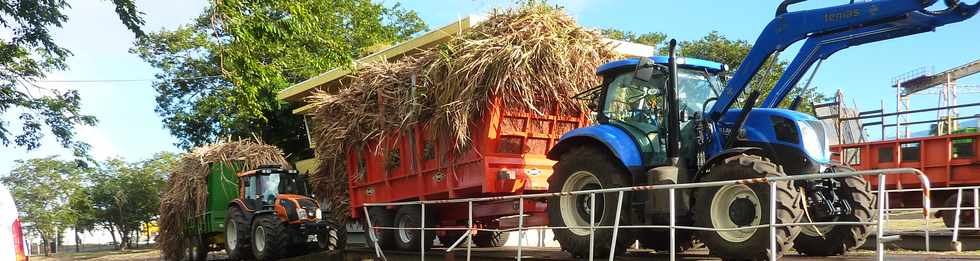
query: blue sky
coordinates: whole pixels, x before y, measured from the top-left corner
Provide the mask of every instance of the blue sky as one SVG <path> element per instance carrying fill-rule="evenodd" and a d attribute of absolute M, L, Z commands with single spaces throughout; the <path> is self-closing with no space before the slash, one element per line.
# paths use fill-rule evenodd
<path fill-rule="evenodd" d="M 844 89 L 848 103 L 855 103 L 863 110 L 877 109 L 883 100 L 887 111 L 895 111 L 894 89 L 889 87 L 892 77 L 920 67 L 928 66 L 940 71 L 980 58 L 980 16 L 968 21 L 943 27 L 934 32 L 856 47 L 842 51 L 825 61 L 813 84 L 825 93 L 832 94 L 838 89 Z M 662 32 L 680 40 L 695 40 L 712 31 L 718 31 L 730 38 L 753 41 L 772 17 L 778 1 L 618 1 L 575 0 L 553 2 L 563 6 L 584 26 L 595 28 L 614 28 L 637 32 Z M 131 82 L 65 83 L 43 82 L 39 85 L 55 88 L 75 88 L 81 92 L 84 112 L 99 117 L 99 126 L 80 128 L 78 138 L 93 145 L 93 155 L 99 159 L 116 156 L 132 160 L 144 159 L 159 151 L 178 151 L 172 144 L 176 141 L 162 126 L 160 117 L 153 111 L 155 94 L 148 80 Z M 151 79 L 156 71 L 128 52 L 133 40 L 131 34 L 118 22 L 109 1 L 70 1 L 73 7 L 68 13 L 70 20 L 62 29 L 55 30 L 55 38 L 58 43 L 74 52 L 67 71 L 52 73 L 49 80 Z M 510 1 L 453 1 L 420 0 L 416 1 L 381 1 L 388 6 L 399 2 L 403 7 L 414 10 L 434 29 L 467 15 L 485 13 L 495 7 L 510 5 Z M 171 28 L 188 22 L 200 12 L 207 1 L 174 0 L 170 1 L 137 0 L 138 7 L 146 13 L 147 29 Z M 0 150 L 0 175 L 5 175 L 13 166 L 13 160 L 67 153 L 48 137 L 41 148 L 31 152 L 11 147 Z M 917 107 L 936 106 L 937 96 L 915 96 L 912 103 Z M 812 1 L 803 8 L 848 3 L 847 1 Z M 976 102 L 980 96 L 976 94 L 962 94 L 959 103 Z M 960 84 L 980 84 L 980 76 L 961 79 Z M 780 55 L 783 60 L 793 59 L 795 47 Z M 3 120 L 18 124 L 8 113 Z M 930 113 L 915 119 L 928 119 L 936 116 Z M 961 114 L 974 114 L 978 111 L 961 111 Z"/>

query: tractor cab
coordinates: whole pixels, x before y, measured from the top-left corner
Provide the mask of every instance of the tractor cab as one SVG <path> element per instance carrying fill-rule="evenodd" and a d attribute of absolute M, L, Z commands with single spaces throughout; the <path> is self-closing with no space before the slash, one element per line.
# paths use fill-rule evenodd
<path fill-rule="evenodd" d="M 255 210 L 272 210 L 291 221 L 310 220 L 318 220 L 320 215 L 319 207 L 310 196 L 306 179 L 295 170 L 289 170 L 269 165 L 271 166 L 261 166 L 254 170 L 239 173 L 241 184 L 243 201 L 248 208 Z"/>
<path fill-rule="evenodd" d="M 670 76 L 667 56 L 654 56 L 647 58 L 631 58 L 608 63 L 597 68 L 597 74 L 602 77 L 602 85 L 588 92 L 591 106 L 597 114 L 596 119 L 599 125 L 594 128 L 604 128 L 613 127 L 626 134 L 636 142 L 640 151 L 637 167 L 659 165 L 666 162 L 666 141 L 668 106 L 666 100 L 667 87 Z M 691 58 L 677 58 L 678 74 L 676 93 L 682 131 L 681 137 L 682 150 L 690 151 L 688 144 L 694 144 L 696 137 L 692 120 L 703 117 L 705 111 L 717 98 L 724 87 L 722 78 L 727 69 L 726 65 L 715 62 Z M 637 79 L 638 73 L 646 75 L 644 80 Z"/>

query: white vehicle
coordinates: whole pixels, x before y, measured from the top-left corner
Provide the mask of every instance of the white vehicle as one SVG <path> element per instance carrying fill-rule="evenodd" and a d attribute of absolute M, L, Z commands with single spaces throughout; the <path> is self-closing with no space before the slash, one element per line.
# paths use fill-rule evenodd
<path fill-rule="evenodd" d="M 28 259 L 26 255 L 23 238 L 23 233 L 15 204 L 9 190 L 0 183 L 0 260 L 4 260 L 27 261 Z"/>

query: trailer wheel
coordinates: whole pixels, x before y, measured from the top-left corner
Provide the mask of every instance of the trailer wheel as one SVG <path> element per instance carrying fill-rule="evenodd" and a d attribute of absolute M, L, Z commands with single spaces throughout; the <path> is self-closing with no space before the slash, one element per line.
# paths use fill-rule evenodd
<path fill-rule="evenodd" d="M 449 230 L 444 232 L 443 236 L 437 234 L 437 238 L 438 238 L 443 247 L 448 248 L 460 238 L 467 236 L 466 232 L 462 231 L 457 231 Z M 459 246 L 465 246 L 467 239 L 464 239 L 464 242 L 461 242 Z"/>
<path fill-rule="evenodd" d="M 420 206 L 400 206 L 397 211 L 394 220 L 396 229 L 395 238 L 396 245 L 400 250 L 411 251 L 419 251 L 423 243 L 426 250 L 431 249 L 435 236 L 434 230 L 426 230 L 423 235 L 420 230 L 422 222 L 422 214 Z M 433 212 L 427 212 L 425 226 L 427 228 L 434 228 Z M 424 238 L 419 236 L 424 235 Z"/>
<path fill-rule="evenodd" d="M 190 249 L 190 260 L 195 261 L 203 261 L 207 260 L 208 253 L 209 251 L 208 246 L 203 236 L 199 235 L 195 235 L 191 237 L 189 251 Z"/>
<path fill-rule="evenodd" d="M 473 237 L 474 244 L 479 247 L 498 247 L 502 246 L 506 243 L 509 238 L 510 232 L 480 231 L 475 235 Z"/>
<path fill-rule="evenodd" d="M 249 259 L 253 256 L 250 247 L 250 226 L 246 222 L 242 211 L 236 207 L 230 207 L 227 212 L 228 214 L 225 221 L 225 250 L 229 260 L 234 260 Z"/>
<path fill-rule="evenodd" d="M 754 184 L 735 184 L 718 187 L 707 187 L 695 189 L 695 226 L 723 229 L 769 224 L 769 186 L 764 182 Z M 712 231 L 698 231 L 697 236 L 708 248 L 711 254 L 728 259 L 768 259 L 769 237 L 768 229 L 755 229 Z M 703 177 L 701 181 L 714 181 L 776 177 L 785 176 L 781 167 L 760 156 L 742 154 L 725 159 L 723 163 L 711 167 L 710 171 Z M 803 212 L 798 203 L 800 195 L 790 182 L 774 182 L 777 191 L 775 224 L 798 223 Z M 797 226 L 776 227 L 776 248 L 777 258 L 781 256 L 783 251 L 792 247 L 794 239 L 801 229 Z"/>
<path fill-rule="evenodd" d="M 964 189 L 960 206 L 961 207 L 959 221 L 959 227 L 962 228 L 973 227 L 975 211 L 973 209 L 974 205 L 973 200 L 974 198 L 972 190 L 965 190 Z M 953 228 L 955 224 L 955 209 L 953 210 L 944 210 L 940 211 L 940 216 L 942 217 L 944 225 L 948 228 Z M 946 208 L 956 208 L 957 194 L 959 192 L 955 192 L 945 200 L 943 206 Z M 967 231 L 960 231 L 961 234 Z"/>
<path fill-rule="evenodd" d="M 608 194 L 595 194 L 595 207 L 590 205 L 591 200 L 589 195 L 560 196 L 549 199 L 547 210 L 551 225 L 555 227 L 579 227 L 577 228 L 557 228 L 552 230 L 562 249 L 577 257 L 585 257 L 589 255 L 590 237 L 591 232 L 589 228 L 590 212 L 595 208 L 595 226 L 612 226 L 616 218 L 620 219 L 619 225 L 630 225 L 630 194 L 625 194 L 622 204 L 621 215 L 616 216 L 617 192 Z M 555 166 L 555 173 L 549 182 L 550 192 L 566 192 L 631 186 L 631 179 L 627 171 L 617 164 L 617 160 L 604 151 L 593 147 L 576 147 L 561 156 L 560 160 Z M 609 229 L 595 229 L 593 252 L 594 256 L 605 256 L 609 254 L 613 231 Z M 635 241 L 631 230 L 620 228 L 616 242 L 614 254 L 624 254 L 627 247 Z"/>
<path fill-rule="evenodd" d="M 800 235 L 796 238 L 794 246 L 799 253 L 810 256 L 825 256 L 840 255 L 863 245 L 871 231 L 870 225 L 827 225 L 823 226 L 803 225 Z M 836 221 L 857 222 L 868 222 L 872 220 L 875 197 L 871 192 L 870 185 L 864 178 L 851 176 L 839 179 L 843 185 L 840 196 L 850 204 L 853 209 L 852 215 L 834 218 Z M 855 169 L 845 166 L 833 166 L 834 172 L 853 172 Z M 804 214 L 803 221 L 808 222 L 808 217 Z M 830 220 L 820 220 L 825 222 Z"/>
<path fill-rule="evenodd" d="M 371 223 L 374 227 L 393 227 L 393 220 L 394 222 L 393 214 L 388 210 L 382 207 L 369 207 L 367 213 Z M 384 250 L 395 249 L 395 236 L 394 238 L 395 231 L 388 229 L 373 229 L 373 233 L 377 241 L 377 246 Z M 376 245 L 371 242 L 372 239 L 369 234 L 365 234 L 367 242 L 369 243 L 369 247 L 373 249 Z M 362 220 L 362 224 L 365 232 L 368 233 L 372 232 L 367 223 Z"/>
<path fill-rule="evenodd" d="M 641 229 L 636 235 L 641 247 L 659 252 L 669 251 L 669 231 L 664 229 Z M 675 249 L 678 253 L 683 252 L 695 247 L 697 242 L 692 231 L 677 229 L 675 232 Z"/>
<path fill-rule="evenodd" d="M 255 259 L 261 261 L 278 259 L 282 253 L 280 252 L 287 247 L 289 240 L 285 226 L 281 220 L 276 216 L 268 214 L 256 216 L 252 228 L 252 251 Z"/>

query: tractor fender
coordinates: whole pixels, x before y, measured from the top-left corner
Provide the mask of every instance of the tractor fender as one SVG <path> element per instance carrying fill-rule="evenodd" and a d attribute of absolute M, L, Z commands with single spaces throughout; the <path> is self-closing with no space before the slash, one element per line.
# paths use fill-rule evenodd
<path fill-rule="evenodd" d="M 556 161 L 560 160 L 561 156 L 570 149 L 579 146 L 593 146 L 605 149 L 618 160 L 620 164 L 632 173 L 637 172 L 642 173 L 643 167 L 642 156 L 638 147 L 630 135 L 621 129 L 610 125 L 597 125 L 573 130 L 563 135 L 560 140 L 547 154 L 547 158 Z"/>
<path fill-rule="evenodd" d="M 703 166 L 698 172 L 693 182 L 700 182 L 700 178 L 704 176 L 703 174 L 713 166 L 717 164 L 721 163 L 726 159 L 732 156 L 743 154 L 748 154 L 757 155 L 762 154 L 763 151 L 762 148 L 754 147 L 735 147 L 724 150 L 708 159 Z"/>

